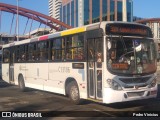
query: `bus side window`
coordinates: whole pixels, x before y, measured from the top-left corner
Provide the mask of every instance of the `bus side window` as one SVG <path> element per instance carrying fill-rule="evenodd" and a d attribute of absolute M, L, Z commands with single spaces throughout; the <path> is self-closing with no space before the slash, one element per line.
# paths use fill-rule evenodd
<path fill-rule="evenodd" d="M 83 60 L 84 58 L 84 33 L 80 33 L 82 34 L 75 35 L 74 38 L 73 42 L 71 43 L 73 43 L 73 47 L 75 47 L 74 51 L 73 55 L 74 53 L 73 57 L 74 55 L 74 60 Z"/>
<path fill-rule="evenodd" d="M 28 60 L 31 61 L 35 61 L 36 59 L 36 44 L 34 43 L 30 43 L 28 46 Z"/>
<path fill-rule="evenodd" d="M 66 60 L 83 60 L 84 58 L 84 34 L 75 34 L 77 35 L 70 36 L 66 38 Z"/>
<path fill-rule="evenodd" d="M 75 51 L 75 59 L 79 60 L 83 60 L 84 58 L 84 53 L 83 48 L 77 48 Z"/>
<path fill-rule="evenodd" d="M 54 49 L 54 59 L 57 60 L 63 60 L 64 58 L 64 47 L 63 42 L 64 44 L 64 38 L 57 38 L 55 39 L 53 45 L 54 43 L 54 47 L 51 49 Z"/>
<path fill-rule="evenodd" d="M 47 56 L 45 52 L 40 52 L 40 59 L 41 61 L 46 60 L 47 60 Z"/>
<path fill-rule="evenodd" d="M 16 49 L 16 61 L 19 62 L 20 62 L 20 46 L 17 46 Z"/>
<path fill-rule="evenodd" d="M 10 52 L 9 49 L 4 49 L 3 52 L 3 61 L 4 63 L 8 63 L 9 61 Z"/>
<path fill-rule="evenodd" d="M 24 60 L 25 62 L 25 54 L 22 54 L 21 58 L 23 62 Z"/>
<path fill-rule="evenodd" d="M 51 58 L 51 60 L 54 60 L 55 58 L 55 54 L 54 49 L 52 49 Z"/>
<path fill-rule="evenodd" d="M 55 60 L 55 46 L 56 48 L 55 44 L 55 40 L 53 39 L 54 40 L 50 40 L 50 60 Z"/>
<path fill-rule="evenodd" d="M 73 50 L 72 49 L 72 38 L 73 37 L 69 36 L 67 37 L 66 38 L 66 46 L 65 44 L 66 48 L 66 52 L 65 56 L 66 60 L 72 60 L 73 56 L 72 55 Z"/>
<path fill-rule="evenodd" d="M 19 56 L 20 62 L 26 61 L 25 60 L 25 46 L 23 45 L 24 46 L 20 46 L 19 49 Z"/>
<path fill-rule="evenodd" d="M 48 46 L 48 41 L 42 41 L 44 42 L 39 42 L 37 46 L 38 48 L 37 49 L 39 56 L 39 60 L 41 61 L 48 60 L 48 50 L 49 44 Z"/>

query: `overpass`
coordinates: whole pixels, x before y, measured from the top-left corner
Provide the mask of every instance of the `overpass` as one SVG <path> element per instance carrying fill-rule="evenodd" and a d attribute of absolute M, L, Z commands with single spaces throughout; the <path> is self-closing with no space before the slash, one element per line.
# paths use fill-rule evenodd
<path fill-rule="evenodd" d="M 16 30 L 18 29 L 17 27 L 17 23 L 18 19 L 15 17 L 17 14 L 17 6 L 12 5 L 3 3 L 0 2 L 0 43 L 1 45 L 16 40 L 16 35 L 20 40 L 22 39 L 29 38 L 31 35 L 33 31 L 32 32 L 32 27 L 35 21 L 40 24 L 37 27 L 37 32 L 38 34 L 42 34 L 42 28 L 39 28 L 43 25 L 41 24 L 45 25 L 45 27 L 43 31 L 44 34 L 49 32 L 46 29 L 47 26 L 48 28 L 49 26 L 50 30 L 60 31 L 63 27 L 64 29 L 68 29 L 72 28 L 72 27 L 62 22 L 51 17 L 35 11 L 20 7 L 18 7 L 18 14 L 19 16 L 23 16 L 24 22 L 26 19 L 26 22 L 24 26 L 23 25 L 24 30 L 23 31 L 23 35 L 19 36 L 20 35 L 17 35 Z M 6 12 L 11 14 L 12 17 L 11 18 L 10 23 L 6 23 L 9 24 L 10 24 L 10 28 L 7 34 L 2 33 L 2 25 L 3 23 L 2 23 L 3 15 L 6 15 L 1 13 L 6 13 Z M 27 26 L 29 29 L 29 31 L 27 31 Z M 24 34 L 28 33 L 27 36 Z M 13 28 L 14 26 L 15 24 L 15 28 Z M 30 21 L 30 25 L 29 23 Z M 58 26 L 60 27 L 57 27 Z M 13 33 L 15 34 L 12 34 Z"/>
<path fill-rule="evenodd" d="M 25 17 L 29 19 L 31 19 L 44 24 L 48 26 L 53 29 L 58 30 L 60 29 L 53 24 L 56 24 L 60 26 L 68 29 L 72 28 L 72 27 L 62 22 L 51 17 L 35 11 L 20 7 L 18 7 L 18 14 Z M 0 12 L 3 11 L 11 13 L 14 15 L 17 14 L 17 6 L 7 4 L 3 3 L 0 3 Z M 2 18 L 2 12 L 0 15 L 0 18 Z"/>

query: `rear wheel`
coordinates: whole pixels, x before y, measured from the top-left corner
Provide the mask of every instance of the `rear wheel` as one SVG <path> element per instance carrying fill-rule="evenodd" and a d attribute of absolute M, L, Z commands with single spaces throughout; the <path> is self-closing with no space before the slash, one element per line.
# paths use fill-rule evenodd
<path fill-rule="evenodd" d="M 69 93 L 69 97 L 71 101 L 75 104 L 80 104 L 81 103 L 81 99 L 80 98 L 78 86 L 76 82 L 74 81 L 72 81 L 69 85 L 69 91 L 68 91 Z"/>
<path fill-rule="evenodd" d="M 20 90 L 24 92 L 26 90 L 24 80 L 23 76 L 21 76 L 23 75 L 19 76 L 19 86 Z"/>

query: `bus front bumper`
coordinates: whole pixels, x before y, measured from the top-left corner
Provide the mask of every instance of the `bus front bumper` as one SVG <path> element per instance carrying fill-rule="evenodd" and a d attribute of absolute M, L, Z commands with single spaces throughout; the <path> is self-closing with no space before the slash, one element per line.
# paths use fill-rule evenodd
<path fill-rule="evenodd" d="M 157 96 L 157 84 L 155 87 L 148 89 L 137 90 L 133 90 L 123 91 L 125 90 L 120 91 L 114 90 L 110 88 L 104 88 L 103 97 L 103 103 L 110 103 L 123 102 L 128 101 L 139 100 L 152 98 L 156 98 Z"/>

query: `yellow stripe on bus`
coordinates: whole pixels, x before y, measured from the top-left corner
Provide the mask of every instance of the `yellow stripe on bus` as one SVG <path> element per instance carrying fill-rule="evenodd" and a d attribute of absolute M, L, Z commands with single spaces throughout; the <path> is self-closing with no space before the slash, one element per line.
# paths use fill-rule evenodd
<path fill-rule="evenodd" d="M 70 34 L 74 34 L 78 33 L 83 32 L 85 31 L 85 27 L 79 27 L 81 28 L 77 28 L 69 30 L 63 31 L 61 32 L 61 36 L 70 35 Z"/>

